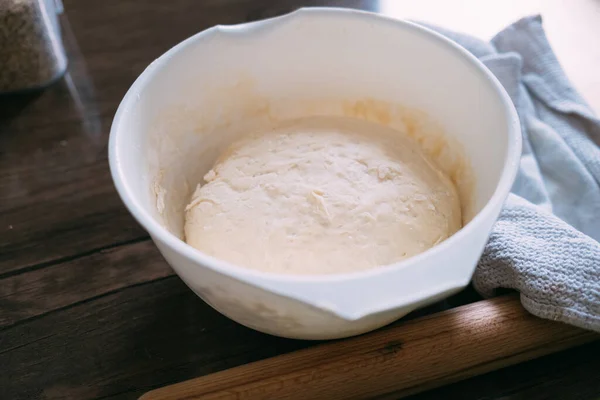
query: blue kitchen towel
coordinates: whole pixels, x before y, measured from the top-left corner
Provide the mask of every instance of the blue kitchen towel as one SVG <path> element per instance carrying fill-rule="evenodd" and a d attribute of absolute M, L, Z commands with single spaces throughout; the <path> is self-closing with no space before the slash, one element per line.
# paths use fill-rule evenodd
<path fill-rule="evenodd" d="M 523 136 L 523 151 L 518 176 L 473 277 L 474 288 L 484 296 L 493 296 L 498 288 L 518 289 L 523 306 L 532 314 L 600 332 L 600 121 L 571 85 L 562 70 L 546 38 L 540 15 L 522 19 L 497 34 L 489 43 L 463 34 L 447 31 L 436 27 L 432 28 L 460 44 L 481 60 L 496 76 L 508 92 L 519 114 Z"/>

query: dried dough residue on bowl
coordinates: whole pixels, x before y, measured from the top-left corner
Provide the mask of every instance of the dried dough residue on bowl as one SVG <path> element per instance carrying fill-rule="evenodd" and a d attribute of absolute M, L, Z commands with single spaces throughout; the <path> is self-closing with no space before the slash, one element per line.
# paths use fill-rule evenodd
<path fill-rule="evenodd" d="M 422 149 L 454 183 L 460 196 L 464 224 L 473 217 L 472 196 L 474 185 L 469 163 L 460 144 L 453 140 L 424 111 L 371 98 L 305 98 L 293 96 L 270 99 L 256 92 L 252 79 L 242 75 L 239 80 L 228 86 L 206 86 L 203 98 L 183 93 L 182 98 L 193 99 L 183 103 L 175 104 L 157 113 L 151 126 L 150 137 L 146 150 L 154 178 L 150 190 L 156 201 L 157 217 L 170 232 L 183 239 L 184 210 L 196 185 L 209 170 L 226 147 L 239 136 L 249 132 L 270 129 L 283 121 L 311 116 L 334 116 L 355 118 L 380 124 L 405 133 L 418 142 Z"/>

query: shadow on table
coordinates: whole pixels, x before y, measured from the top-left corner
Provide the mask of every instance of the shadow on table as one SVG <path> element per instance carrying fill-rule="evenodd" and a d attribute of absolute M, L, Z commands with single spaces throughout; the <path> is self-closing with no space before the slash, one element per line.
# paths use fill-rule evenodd
<path fill-rule="evenodd" d="M 28 104 L 29 104 L 39 97 L 44 92 L 41 90 L 36 90 L 34 91 L 29 91 L 21 93 L 0 94 L 0 131 L 5 126 L 13 119 L 19 115 L 22 110 L 26 108 Z"/>

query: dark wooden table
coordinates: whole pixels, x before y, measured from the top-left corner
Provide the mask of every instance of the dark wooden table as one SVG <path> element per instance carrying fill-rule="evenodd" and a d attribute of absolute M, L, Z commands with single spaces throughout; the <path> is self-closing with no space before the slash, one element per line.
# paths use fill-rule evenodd
<path fill-rule="evenodd" d="M 214 24 L 230 24 L 280 14 L 303 5 L 335 5 L 377 10 L 377 1 L 161 0 L 109 0 L 99 1 L 65 0 L 64 33 L 70 64 L 66 77 L 43 92 L 0 97 L 0 399 L 133 399 L 150 389 L 311 345 L 311 343 L 274 338 L 239 326 L 211 309 L 186 288 L 161 257 L 147 235 L 123 207 L 113 187 L 107 164 L 107 140 L 112 117 L 125 91 L 150 62 L 179 41 Z M 412 397 L 419 400 L 455 397 L 464 399 L 545 398 L 574 399 L 600 397 L 600 344 L 596 343 L 454 384 Z"/>

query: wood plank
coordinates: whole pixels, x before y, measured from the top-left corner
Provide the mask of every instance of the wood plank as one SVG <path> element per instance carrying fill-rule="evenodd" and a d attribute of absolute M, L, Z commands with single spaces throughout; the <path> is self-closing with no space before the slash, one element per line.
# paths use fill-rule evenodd
<path fill-rule="evenodd" d="M 0 280 L 0 314 L 0 327 L 10 325 L 29 318 L 35 317 L 130 286 L 166 277 L 174 274 L 151 241 L 147 238 L 145 241 L 128 245 L 105 249 L 70 261 L 40 269 L 33 270 Z"/>
<path fill-rule="evenodd" d="M 600 352 L 600 340 L 591 344 L 519 364 L 514 366 L 442 387 L 409 397 L 410 400 L 469 399 L 503 400 L 512 399 L 543 400 L 553 399 L 568 400 L 595 399 L 600 398 L 600 381 L 597 377 L 600 370 L 600 360 L 597 356 Z"/>
<path fill-rule="evenodd" d="M 517 296 L 508 296 L 478 302 L 404 323 L 400 325 L 356 338 L 327 344 L 251 364 L 155 390 L 143 396 L 142 400 L 210 399 L 361 399 L 384 395 L 393 391 L 397 398 L 520 362 L 598 339 L 600 335 L 563 324 L 540 319 L 529 314 L 522 307 Z"/>
<path fill-rule="evenodd" d="M 30 132 L 17 132 L 6 126 L 0 133 L 0 255 L 0 274 L 15 272 L 22 268 L 53 261 L 112 244 L 126 242 L 147 236 L 125 209 L 114 188 L 108 168 L 106 143 L 108 127 L 112 118 L 92 116 L 87 119 L 36 128 Z"/>
<path fill-rule="evenodd" d="M 115 191 L 107 171 L 108 167 L 105 159 L 86 164 L 84 160 L 78 161 L 68 158 L 71 162 L 63 161 L 55 164 L 42 162 L 32 167 L 10 169 L 6 175 L 2 175 L 1 187 L 10 187 L 12 191 L 10 199 L 1 199 L 0 213 L 2 224 L 0 231 L 0 273 L 7 273 L 44 262 L 49 262 L 113 244 L 122 243 L 147 237 L 146 233 L 134 220 L 123 206 Z M 82 153 L 81 158 L 87 156 L 75 143 L 68 150 Z M 56 159 L 60 159 L 60 154 L 55 154 Z M 50 157 L 43 159 L 50 161 Z"/>
<path fill-rule="evenodd" d="M 133 287 L 0 330 L 0 363 L 3 372 L 0 376 L 0 398 L 15 400 L 48 399 L 75 399 L 82 400 L 124 395 L 125 398 L 132 398 L 153 387 L 235 366 L 303 347 L 309 344 L 264 335 L 241 326 L 219 314 L 203 302 L 174 275 L 158 281 Z"/>

